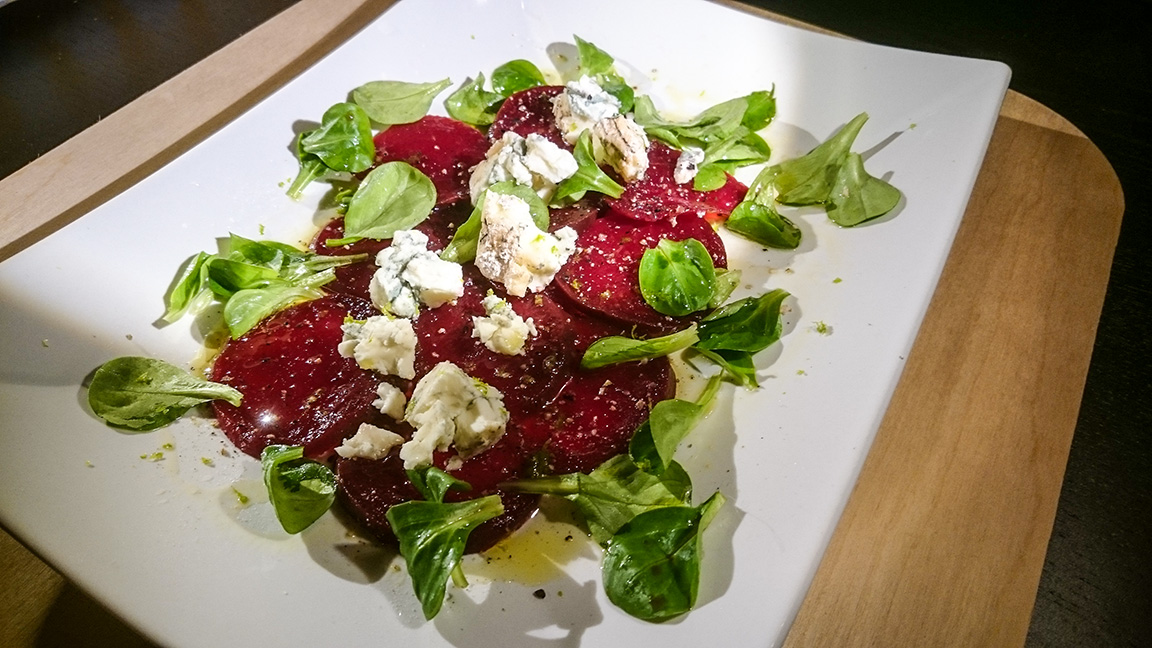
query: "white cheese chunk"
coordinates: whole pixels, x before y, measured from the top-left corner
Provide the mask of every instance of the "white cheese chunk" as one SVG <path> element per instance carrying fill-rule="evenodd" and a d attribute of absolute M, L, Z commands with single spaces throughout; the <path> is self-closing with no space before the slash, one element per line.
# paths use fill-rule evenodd
<path fill-rule="evenodd" d="M 598 121 L 592 127 L 594 151 L 597 161 L 609 165 L 628 183 L 643 179 L 648 167 L 648 158 L 647 151 L 649 144 L 644 128 L 628 117 L 621 115 L 615 117 Z"/>
<path fill-rule="evenodd" d="M 434 451 L 445 451 L 454 446 L 460 458 L 465 459 L 488 448 L 503 436 L 509 416 L 499 390 L 471 377 L 452 362 L 441 362 L 418 382 L 406 409 L 405 420 L 415 428 L 412 439 L 401 446 L 400 456 L 408 470 L 432 464 Z"/>
<path fill-rule="evenodd" d="M 488 279 L 502 283 L 510 295 L 523 296 L 527 290 L 538 292 L 544 289 L 575 250 L 576 232 L 569 227 L 562 228 L 553 234 L 540 230 L 533 221 L 527 202 L 515 196 L 488 192 L 484 200 L 475 264 L 481 273 Z"/>
<path fill-rule="evenodd" d="M 395 433 L 363 422 L 355 434 L 336 448 L 336 453 L 342 457 L 351 458 L 380 459 L 388 455 L 391 449 L 403 443 L 405 438 Z"/>
<path fill-rule="evenodd" d="M 341 356 L 354 358 L 361 368 L 373 370 L 386 375 L 395 375 L 409 380 L 415 376 L 414 367 L 415 351 L 417 340 L 411 320 L 403 318 L 393 318 L 383 315 L 371 317 L 362 322 L 354 321 L 347 322 L 341 326 L 344 336 L 338 347 L 338 351 Z"/>
<path fill-rule="evenodd" d="M 373 401 L 372 405 L 382 413 L 389 416 L 394 419 L 399 420 L 403 419 L 406 400 L 404 394 L 400 389 L 387 382 L 381 382 L 377 389 L 377 399 Z"/>
<path fill-rule="evenodd" d="M 469 182 L 470 193 L 473 205 L 491 184 L 507 181 L 532 188 L 545 202 L 550 199 L 559 183 L 575 174 L 579 166 L 572 153 L 558 146 L 539 134 L 529 134 L 526 138 L 508 130 L 486 153 L 486 159 L 473 170 Z"/>
<path fill-rule="evenodd" d="M 675 182 L 679 184 L 685 184 L 693 180 L 696 175 L 700 164 L 705 160 L 705 154 L 702 148 L 686 146 L 681 152 L 674 169 L 673 177 Z"/>
<path fill-rule="evenodd" d="M 552 100 L 555 123 L 567 144 L 573 144 L 578 140 L 581 133 L 603 119 L 609 119 L 620 114 L 620 103 L 618 99 L 605 91 L 595 80 L 587 76 L 583 76 L 577 81 L 567 83 L 565 89 Z"/>
<path fill-rule="evenodd" d="M 374 304 L 383 312 L 409 318 L 417 316 L 420 303 L 434 308 L 459 297 L 463 294 L 463 275 L 461 265 L 441 259 L 427 248 L 428 239 L 426 235 L 416 230 L 403 230 L 395 232 L 391 245 L 377 253 L 376 262 L 379 267 L 373 276 L 369 288 L 370 295 Z"/>
<path fill-rule="evenodd" d="M 479 339 L 490 351 L 507 355 L 523 354 L 525 343 L 530 335 L 535 336 L 537 332 L 532 317 L 526 320 L 519 315 L 506 300 L 490 294 L 482 302 L 486 313 L 485 317 L 472 316 L 474 326 L 472 336 Z"/>

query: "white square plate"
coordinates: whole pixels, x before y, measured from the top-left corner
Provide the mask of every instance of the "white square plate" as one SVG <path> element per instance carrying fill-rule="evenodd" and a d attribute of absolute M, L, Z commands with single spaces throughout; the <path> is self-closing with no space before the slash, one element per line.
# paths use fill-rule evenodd
<path fill-rule="evenodd" d="M 44 557 L 154 639 L 170 645 L 494 645 L 711 645 L 721 628 L 728 646 L 769 645 L 783 641 L 877 429 L 939 275 L 987 146 L 1009 75 L 1003 64 L 890 49 L 796 30 L 721 6 L 688 0 L 565 2 L 561 0 L 455 2 L 450 12 L 438 1 L 403 0 L 307 72 L 163 169 L 47 239 L 0 264 L 0 427 L 2 431 L 0 521 Z M 270 520 L 254 459 L 220 454 L 227 444 L 206 420 L 193 418 L 152 434 L 128 435 L 109 429 L 87 413 L 82 379 L 115 355 L 149 355 L 184 364 L 198 355 L 201 331 L 191 319 L 158 329 L 164 294 L 181 262 L 229 233 L 297 242 L 311 234 L 322 186 L 311 186 L 300 204 L 285 198 L 282 187 L 297 170 L 290 148 L 294 122 L 316 119 L 353 87 L 374 79 L 461 81 L 517 57 L 548 66 L 547 46 L 571 41 L 575 33 L 615 55 L 619 69 L 662 107 L 685 117 L 718 101 L 775 85 L 780 112 L 766 133 L 778 159 L 804 153 L 862 110 L 871 116 L 856 144 L 872 173 L 889 179 L 905 193 L 894 214 L 851 230 L 838 229 L 817 209 L 795 213 L 805 239 L 796 252 L 769 252 L 728 236 L 733 267 L 743 267 L 747 294 L 781 286 L 792 293 L 783 342 L 761 356 L 762 389 L 753 393 L 726 388 L 707 424 L 693 433 L 679 457 L 695 478 L 698 500 L 719 488 L 731 501 L 707 532 L 699 608 L 679 620 L 657 626 L 634 620 L 609 605 L 598 580 L 598 549 L 583 541 L 562 542 L 548 525 L 492 564 L 466 563 L 474 586 L 453 593 L 437 620 L 426 623 L 392 555 L 348 537 L 331 514 L 300 536 L 287 536 Z M 233 488 L 253 499 L 241 508 Z M 140 459 L 160 450 L 163 461 Z"/>

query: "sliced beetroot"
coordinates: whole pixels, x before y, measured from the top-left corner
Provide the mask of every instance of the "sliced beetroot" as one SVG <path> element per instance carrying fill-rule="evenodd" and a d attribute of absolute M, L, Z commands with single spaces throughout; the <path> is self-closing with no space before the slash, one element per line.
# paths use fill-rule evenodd
<path fill-rule="evenodd" d="M 743 198 L 748 189 L 730 175 L 724 187 L 708 192 L 700 192 L 693 189 L 691 183 L 679 184 L 674 181 L 673 174 L 680 152 L 658 141 L 652 141 L 649 150 L 649 166 L 644 178 L 628 185 L 619 199 L 606 199 L 609 210 L 631 219 L 648 222 L 666 219 L 687 211 L 697 212 L 701 215 L 713 214 L 713 218 L 725 218 Z"/>
<path fill-rule="evenodd" d="M 464 462 L 462 466 L 449 472 L 454 476 L 467 482 L 473 487 L 470 491 L 449 491 L 445 499 L 449 501 L 460 501 L 498 493 L 506 510 L 503 514 L 486 522 L 473 531 L 466 546 L 468 553 L 483 551 L 500 541 L 524 523 L 537 508 L 538 496 L 500 492 L 496 487 L 501 482 L 526 475 L 526 459 L 516 449 L 514 438 L 508 444 L 502 441 L 488 450 Z M 386 517 L 387 510 L 396 504 L 422 498 L 409 481 L 398 454 L 394 453 L 380 460 L 354 459 L 338 459 L 336 470 L 341 500 L 355 519 L 380 540 L 394 543 L 394 537 Z M 450 454 L 438 453 L 436 464 L 443 469 Z"/>
<path fill-rule="evenodd" d="M 564 295 L 580 306 L 623 322 L 640 325 L 649 333 L 662 333 L 683 328 L 694 318 L 675 318 L 656 312 L 644 299 L 639 288 L 639 266 L 642 255 L 647 249 L 655 247 L 662 238 L 679 241 L 691 238 L 699 240 L 709 252 L 716 267 L 726 267 L 726 256 L 723 243 L 709 222 L 691 211 L 669 219 L 653 222 L 640 222 L 612 214 L 598 219 L 577 238 L 577 251 L 557 274 L 555 284 Z"/>
<path fill-rule="evenodd" d="M 410 124 L 392 125 L 374 137 L 377 162 L 405 161 L 426 174 L 437 188 L 438 204 L 447 204 L 468 197 L 468 181 L 472 167 L 484 159 L 489 143 L 483 133 L 469 125 L 446 117 L 430 115 Z"/>
<path fill-rule="evenodd" d="M 589 472 L 611 457 L 625 452 L 634 432 L 647 418 L 655 403 L 675 395 L 675 378 L 666 357 L 642 363 L 634 362 L 577 373 L 554 402 L 542 411 L 522 422 L 525 436 L 544 436 L 548 438 L 546 449 L 551 470 L 555 473 Z"/>
<path fill-rule="evenodd" d="M 582 331 L 589 325 L 579 322 L 547 293 L 529 294 L 524 297 L 508 296 L 469 265 L 465 267 L 465 294 L 454 302 L 422 312 L 414 324 L 418 340 L 416 372 L 419 377 L 443 360 L 453 362 L 469 375 L 482 380 L 501 391 L 506 408 L 516 417 L 523 413 L 535 411 L 555 398 L 577 368 L 584 349 L 592 340 L 582 341 Z M 521 318 L 532 319 L 538 335 L 527 338 L 523 355 L 506 355 L 489 350 L 478 338 L 472 337 L 473 318 L 486 315 L 481 302 L 490 290 L 504 297 Z M 597 329 L 598 337 L 621 332 L 620 328 L 608 329 L 601 325 Z"/>
<path fill-rule="evenodd" d="M 353 359 L 340 357 L 336 348 L 343 337 L 341 327 L 345 317 L 365 318 L 375 311 L 370 302 L 346 296 L 331 296 L 292 306 L 270 317 L 241 337 L 228 343 L 214 362 L 209 376 L 212 380 L 232 386 L 244 395 L 238 408 L 223 401 L 214 401 L 215 414 L 222 430 L 242 452 L 257 457 L 268 444 L 303 445 L 306 457 L 324 458 L 363 422 L 375 420 L 380 414 L 371 406 L 380 378 L 372 372 L 359 368 Z"/>
<path fill-rule="evenodd" d="M 568 150 L 573 148 L 564 141 L 556 126 L 552 105 L 552 99 L 564 90 L 564 86 L 539 86 L 515 93 L 507 98 L 499 110 L 487 134 L 492 141 L 499 140 L 505 132 L 511 131 L 525 137 L 533 132 L 543 136 L 559 146 Z"/>
<path fill-rule="evenodd" d="M 365 261 L 335 268 L 336 279 L 324 286 L 326 292 L 344 294 L 369 299 L 369 285 L 376 270 L 375 257 L 378 252 L 390 245 L 391 240 L 365 239 L 346 245 L 329 247 L 324 243 L 330 239 L 338 239 L 344 237 L 344 221 L 342 216 L 326 224 L 311 242 L 309 249 L 317 254 L 339 256 L 364 253 L 369 255 Z M 471 212 L 471 205 L 465 201 L 435 207 L 427 219 L 414 228 L 429 237 L 429 249 L 436 251 L 442 250 L 451 239 L 456 227 L 467 219 Z"/>
<path fill-rule="evenodd" d="M 600 214 L 603 203 L 599 195 L 589 192 L 585 197 L 569 206 L 550 209 L 550 220 L 549 231 L 554 232 L 564 227 L 570 227 L 579 234 L 585 230 Z"/>

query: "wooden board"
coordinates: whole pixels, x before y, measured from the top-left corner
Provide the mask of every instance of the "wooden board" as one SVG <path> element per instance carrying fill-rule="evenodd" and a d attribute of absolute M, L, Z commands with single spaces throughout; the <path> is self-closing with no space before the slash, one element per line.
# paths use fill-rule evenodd
<path fill-rule="evenodd" d="M 1098 149 L 1067 122 L 1037 103 L 1010 91 L 1000 117 L 981 175 L 917 342 L 857 484 L 787 641 L 786 646 L 1023 645 L 1051 529 L 1123 208 L 1119 182 Z M 116 195 L 195 144 L 319 58 L 392 3 L 386 0 L 339 3 L 305 0 L 0 182 L 0 261 Z M 37 628 L 66 588 L 57 575 L 8 538 L 0 535 L 0 645 L 33 646 Z M 1093 213 L 1092 228 L 1077 227 L 1078 214 Z"/>

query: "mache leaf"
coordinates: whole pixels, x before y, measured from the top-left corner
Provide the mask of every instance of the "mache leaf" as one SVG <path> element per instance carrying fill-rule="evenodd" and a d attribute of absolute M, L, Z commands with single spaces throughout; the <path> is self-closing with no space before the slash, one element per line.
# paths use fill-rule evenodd
<path fill-rule="evenodd" d="M 161 360 L 142 357 L 127 356 L 110 360 L 97 369 L 88 388 L 88 402 L 94 413 L 112 426 L 139 431 L 148 431 L 169 424 L 196 405 L 219 399 L 238 406 L 242 397 L 240 392 L 229 386 L 204 380 L 193 376 L 187 371 Z"/>

